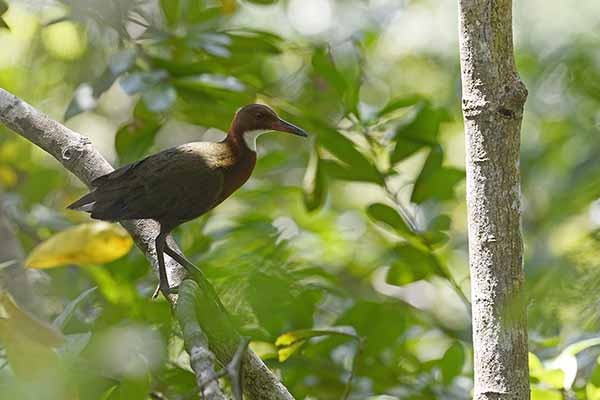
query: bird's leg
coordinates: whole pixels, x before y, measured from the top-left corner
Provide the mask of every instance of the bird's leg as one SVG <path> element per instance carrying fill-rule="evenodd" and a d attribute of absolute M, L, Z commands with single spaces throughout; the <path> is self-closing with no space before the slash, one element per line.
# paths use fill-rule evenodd
<path fill-rule="evenodd" d="M 202 274 L 202 271 L 194 264 L 190 261 L 182 254 L 176 251 L 169 247 L 168 243 L 165 243 L 164 252 L 185 268 L 190 273 L 198 273 Z"/>
<path fill-rule="evenodd" d="M 216 292 L 200 268 L 199 268 L 180 253 L 176 251 L 169 247 L 168 243 L 165 244 L 164 252 L 185 268 L 192 277 L 200 284 L 203 289 L 208 291 L 218 307 L 223 311 L 226 316 L 227 312 L 224 306 L 220 300 Z"/>
<path fill-rule="evenodd" d="M 152 297 L 155 299 L 158 295 L 159 291 L 162 292 L 165 297 L 169 295 L 170 291 L 170 287 L 168 281 L 168 279 L 165 266 L 164 255 L 166 244 L 166 238 L 169 233 L 165 233 L 161 230 L 155 241 L 155 246 L 159 267 L 159 284 Z"/>

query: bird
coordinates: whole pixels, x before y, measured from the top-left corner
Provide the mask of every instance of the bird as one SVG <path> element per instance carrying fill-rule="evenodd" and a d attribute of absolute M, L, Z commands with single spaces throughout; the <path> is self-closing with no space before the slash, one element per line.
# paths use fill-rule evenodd
<path fill-rule="evenodd" d="M 208 212 L 223 202 L 248 180 L 256 164 L 256 138 L 262 134 L 271 131 L 285 132 L 304 137 L 308 136 L 304 130 L 282 119 L 268 106 L 261 104 L 249 104 L 239 109 L 235 114 L 226 136 L 221 142 L 192 142 L 169 148 L 119 168 L 90 182 L 92 190 L 66 208 L 86 212 L 94 219 L 109 221 L 120 221 L 136 219 L 153 219 L 161 226 L 155 244 L 159 267 L 159 283 L 153 297 L 157 296 L 159 291 L 168 296 L 171 292 L 165 268 L 164 254 L 168 255 L 189 271 L 198 271 L 197 267 L 183 255 L 169 246 L 167 238 L 175 228 Z"/>

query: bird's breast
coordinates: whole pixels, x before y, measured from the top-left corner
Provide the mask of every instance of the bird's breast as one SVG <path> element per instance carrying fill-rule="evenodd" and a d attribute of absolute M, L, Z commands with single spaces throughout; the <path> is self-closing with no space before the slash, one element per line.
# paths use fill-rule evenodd
<path fill-rule="evenodd" d="M 219 197 L 219 202 L 223 201 L 244 184 L 250 177 L 256 164 L 256 154 L 252 152 L 249 152 L 238 158 L 229 166 L 224 169 L 224 175 L 223 188 L 220 196 Z"/>

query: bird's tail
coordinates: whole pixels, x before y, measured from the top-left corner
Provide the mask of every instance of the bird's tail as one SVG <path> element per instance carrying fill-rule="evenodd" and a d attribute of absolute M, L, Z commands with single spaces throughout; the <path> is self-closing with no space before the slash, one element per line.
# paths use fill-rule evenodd
<path fill-rule="evenodd" d="M 96 201 L 95 191 L 91 191 L 93 192 L 88 193 L 82 197 L 78 200 L 66 207 L 69 209 L 79 211 L 90 212 L 90 213 L 94 210 L 94 206 Z"/>

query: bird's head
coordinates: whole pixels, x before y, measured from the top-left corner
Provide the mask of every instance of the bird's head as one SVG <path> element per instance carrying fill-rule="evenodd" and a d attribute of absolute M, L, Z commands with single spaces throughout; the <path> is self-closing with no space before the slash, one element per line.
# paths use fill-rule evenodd
<path fill-rule="evenodd" d="M 233 121 L 230 133 L 242 138 L 250 149 L 254 151 L 256 148 L 256 137 L 263 133 L 270 131 L 276 131 L 285 132 L 304 137 L 307 137 L 307 133 L 300 128 L 280 118 L 272 109 L 265 105 L 259 104 L 250 104 L 238 110 Z"/>

